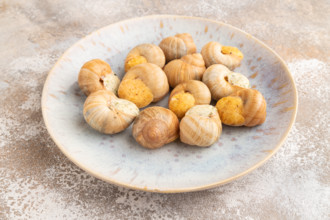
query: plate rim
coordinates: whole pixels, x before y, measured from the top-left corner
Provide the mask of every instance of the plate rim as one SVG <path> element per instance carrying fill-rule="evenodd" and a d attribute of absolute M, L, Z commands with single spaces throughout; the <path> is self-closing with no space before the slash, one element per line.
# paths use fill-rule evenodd
<path fill-rule="evenodd" d="M 226 184 L 246 175 L 261 166 L 275 154 L 284 143 L 295 121 L 298 108 L 298 94 L 295 82 L 284 60 L 272 49 L 263 42 L 250 34 L 236 27 L 217 20 L 194 16 L 175 15 L 167 14 L 157 14 L 131 18 L 112 23 L 96 30 L 83 37 L 69 47 L 58 59 L 49 72 L 45 81 L 42 92 L 41 105 L 43 119 L 47 130 L 51 138 L 66 157 L 77 166 L 89 174 L 108 183 L 127 188 L 149 192 L 166 193 L 177 193 L 199 191 L 212 188 Z M 122 23 L 130 22 L 136 20 L 150 19 L 151 18 L 173 18 L 199 20 L 207 22 L 215 23 L 219 25 L 228 27 L 244 34 L 255 41 L 269 51 L 274 54 L 283 66 L 287 75 L 288 75 L 293 87 L 294 100 L 293 113 L 289 125 L 281 139 L 273 150 L 266 155 L 266 157 L 244 171 L 224 180 L 196 187 L 186 187 L 175 189 L 170 188 L 166 189 L 162 189 L 142 187 L 137 186 L 116 180 L 100 174 L 94 171 L 90 168 L 81 164 L 72 157 L 68 151 L 57 140 L 53 134 L 52 128 L 49 124 L 46 114 L 46 107 L 47 93 L 51 76 L 54 72 L 55 69 L 67 54 L 74 48 L 87 38 L 91 37 L 95 34 L 103 30 Z"/>

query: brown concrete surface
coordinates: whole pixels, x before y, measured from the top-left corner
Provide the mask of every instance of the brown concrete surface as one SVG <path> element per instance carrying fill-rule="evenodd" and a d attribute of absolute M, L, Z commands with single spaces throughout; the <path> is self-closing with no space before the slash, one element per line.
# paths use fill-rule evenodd
<path fill-rule="evenodd" d="M 329 164 L 330 110 L 329 106 L 330 96 L 330 2 L 326 0 L 312 1 L 285 0 L 281 1 L 241 0 L 222 1 L 198 0 L 167 1 L 151 0 L 136 1 L 128 0 L 113 1 L 97 0 L 78 1 L 58 0 L 32 0 L 28 1 L 8 0 L 0 0 L 0 183 L 0 219 L 330 219 L 330 173 Z M 124 19 L 152 14 L 174 14 L 205 17 L 228 23 L 244 30 L 262 40 L 283 57 L 292 73 L 297 85 L 299 97 L 299 108 L 296 122 L 286 142 L 276 155 L 260 168 L 245 177 L 223 186 L 210 190 L 199 192 L 167 195 L 135 191 L 114 186 L 94 178 L 81 170 L 67 159 L 56 146 L 48 134 L 42 118 L 40 102 L 42 89 L 48 72 L 64 51 L 80 38 L 99 28 Z"/>

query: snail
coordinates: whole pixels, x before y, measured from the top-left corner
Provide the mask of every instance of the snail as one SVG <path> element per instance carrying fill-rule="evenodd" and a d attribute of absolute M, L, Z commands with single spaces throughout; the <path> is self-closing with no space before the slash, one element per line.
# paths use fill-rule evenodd
<path fill-rule="evenodd" d="M 201 53 L 204 59 L 206 66 L 207 67 L 208 67 L 214 64 L 222 64 L 226 66 L 231 70 L 235 68 L 240 65 L 241 61 L 243 58 L 243 53 L 237 48 L 236 47 L 224 46 L 217 42 L 212 41 L 203 46 Z"/>
<path fill-rule="evenodd" d="M 175 59 L 178 59 L 185 55 L 195 53 L 196 51 L 196 46 L 191 35 L 187 33 L 184 33 L 180 34 L 176 34 L 175 36 L 171 36 L 164 39 L 160 42 L 159 46 L 163 51 L 165 55 L 166 59 L 166 62 L 168 62 Z"/>
<path fill-rule="evenodd" d="M 144 63 L 151 63 L 155 64 L 161 68 L 163 68 L 165 64 L 165 57 L 164 53 L 161 48 L 156 45 L 152 44 L 141 44 L 132 49 L 128 54 L 125 60 L 125 72 L 126 72 L 131 68 L 136 65 Z"/>
<path fill-rule="evenodd" d="M 254 89 L 241 89 L 228 96 L 221 99 L 217 102 L 216 107 L 220 116 L 222 123 L 232 126 L 245 126 L 250 127 L 258 125 L 264 123 L 266 116 L 266 108 L 267 104 L 262 94 L 258 91 Z"/>
<path fill-rule="evenodd" d="M 248 78 L 243 75 L 242 74 L 230 71 L 227 67 L 221 64 L 214 64 L 207 68 L 204 74 L 203 73 L 203 77 L 202 81 L 207 85 L 211 92 L 212 97 L 214 100 L 218 100 L 223 97 L 227 96 L 236 91 L 243 88 L 250 88 L 250 84 Z"/>
<path fill-rule="evenodd" d="M 180 84 L 175 87 L 172 91 L 170 95 L 168 103 L 169 109 L 173 111 L 178 117 L 180 119 L 182 118 L 189 109 L 195 105 L 210 104 L 211 100 L 211 94 L 208 88 L 203 82 L 195 80 L 190 80 L 188 81 Z"/>
<path fill-rule="evenodd" d="M 140 108 L 144 107 L 148 105 L 152 102 L 156 102 L 163 98 L 169 91 L 169 87 L 168 83 L 167 78 L 163 70 L 158 66 L 154 64 L 150 63 L 142 63 L 144 64 L 137 65 L 131 68 L 125 75 L 122 81 L 119 86 L 118 93 L 119 97 L 133 102 Z"/>
<path fill-rule="evenodd" d="M 165 65 L 164 70 L 167 76 L 170 86 L 173 88 L 180 83 L 183 82 L 193 79 L 197 80 L 201 80 L 206 68 L 205 69 L 205 64 L 202 55 L 198 53 L 193 53 L 195 54 L 189 54 L 184 56 L 180 59 L 176 59 L 172 61 Z"/>
<path fill-rule="evenodd" d="M 185 115 L 182 119 L 180 123 L 180 140 L 184 143 L 191 145 L 194 145 L 202 147 L 210 146 L 218 140 L 220 136 L 222 131 L 222 127 L 220 119 L 217 110 L 214 106 L 210 105 L 196 105 L 188 110 Z"/>
<path fill-rule="evenodd" d="M 110 91 L 104 90 L 98 90 L 98 91 L 91 93 L 87 98 L 84 104 L 83 113 L 85 120 L 91 127 L 100 132 L 107 134 L 114 134 L 122 131 L 128 127 L 139 113 L 139 110 L 135 104 L 127 100 L 117 98 L 115 94 Z"/>
<path fill-rule="evenodd" d="M 104 89 L 112 92 L 116 94 L 120 83 L 120 79 L 112 70 L 109 64 L 102 60 L 98 59 L 94 59 L 85 63 L 82 67 L 79 73 L 78 78 L 78 83 L 80 88 L 84 93 L 87 97 L 91 93 L 99 90 Z"/>
<path fill-rule="evenodd" d="M 179 123 L 178 119 L 174 113 L 168 109 L 158 106 L 150 107 L 143 110 L 139 115 L 134 122 L 132 132 L 133 132 L 133 136 L 138 143 L 142 146 L 146 148 L 152 149 L 159 148 L 166 144 L 171 142 L 178 138 L 179 134 Z"/>

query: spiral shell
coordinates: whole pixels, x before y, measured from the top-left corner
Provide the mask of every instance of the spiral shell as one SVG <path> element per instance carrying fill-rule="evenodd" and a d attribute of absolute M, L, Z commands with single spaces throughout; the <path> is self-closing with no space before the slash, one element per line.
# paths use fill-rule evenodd
<path fill-rule="evenodd" d="M 86 121 L 91 127 L 100 132 L 108 134 L 112 134 L 117 133 L 127 128 L 132 122 L 139 113 L 139 110 L 135 104 L 126 100 L 117 98 L 112 92 L 104 90 L 98 90 L 88 96 L 84 104 L 83 114 Z"/>
<path fill-rule="evenodd" d="M 165 64 L 164 71 L 167 76 L 170 86 L 173 88 L 177 85 L 183 82 L 190 80 L 201 80 L 206 68 L 205 69 L 205 64 L 202 56 L 198 53 L 193 53 L 195 54 L 189 54 L 184 56 L 180 59 L 173 60 L 166 65 Z"/>
<path fill-rule="evenodd" d="M 191 145 L 196 145 L 202 147 L 210 146 L 218 140 L 220 136 L 222 131 L 222 127 L 220 119 L 216 108 L 211 105 L 196 105 L 188 110 L 188 111 L 182 119 L 180 123 L 180 140 L 184 143 Z"/>
<path fill-rule="evenodd" d="M 142 146 L 146 148 L 152 149 L 159 148 L 166 144 L 171 142 L 178 138 L 179 134 L 179 123 L 178 119 L 174 113 L 167 109 L 162 107 L 154 106 L 156 107 L 150 107 L 143 110 L 136 119 L 133 125 L 133 136 L 138 143 Z"/>
<path fill-rule="evenodd" d="M 176 34 L 175 36 L 171 36 L 164 39 L 160 42 L 159 46 L 163 51 L 165 55 L 166 59 L 166 62 L 168 62 L 175 59 L 179 59 L 185 55 L 195 53 L 196 51 L 196 46 L 191 35 L 187 33 L 184 33 L 180 34 Z"/>
<path fill-rule="evenodd" d="M 245 120 L 243 125 L 249 127 L 259 125 L 265 122 L 266 118 L 266 109 L 267 105 L 264 97 L 258 90 L 252 89 L 242 89 L 237 91 L 230 95 L 232 97 L 237 97 L 241 98 L 244 104 L 243 105 L 243 112 L 242 114 Z"/>
<path fill-rule="evenodd" d="M 217 42 L 212 41 L 203 46 L 201 53 L 204 59 L 206 66 L 207 67 L 208 67 L 214 64 L 222 64 L 226 66 L 231 70 L 232 70 L 241 64 L 242 57 L 234 55 L 235 54 L 223 54 L 222 51 L 222 47 L 224 46 Z"/>
<path fill-rule="evenodd" d="M 135 60 L 141 58 L 139 57 L 145 58 L 146 62 L 155 64 L 161 68 L 163 68 L 165 64 L 165 56 L 161 48 L 156 45 L 152 44 L 142 44 L 133 48 L 128 54 L 125 60 L 125 70 L 126 72 L 133 66 L 130 64 L 132 60 L 134 64 L 140 64 L 138 63 L 134 63 Z"/>
<path fill-rule="evenodd" d="M 112 70 L 109 64 L 102 60 L 98 59 L 94 59 L 87 62 L 83 65 L 79 73 L 78 78 L 78 83 L 80 88 L 84 93 L 87 96 L 91 93 L 96 91 L 104 89 L 112 92 L 116 94 L 117 92 L 118 87 L 120 83 L 120 79 L 118 77 Z"/>
<path fill-rule="evenodd" d="M 140 79 L 151 91 L 153 95 L 153 99 L 152 102 L 156 102 L 160 100 L 167 94 L 169 90 L 169 86 L 167 78 L 163 70 L 158 66 L 154 64 L 150 63 L 145 63 L 133 67 L 127 72 L 122 80 L 123 81 L 127 79 Z"/>
<path fill-rule="evenodd" d="M 221 64 L 215 64 L 208 67 L 204 73 L 202 81 L 207 85 L 210 90 L 212 97 L 214 100 L 218 100 L 223 97 L 225 97 L 240 89 L 245 88 L 249 88 L 250 86 L 249 81 L 246 77 L 241 74 L 232 72 L 225 66 Z"/>
<path fill-rule="evenodd" d="M 186 92 L 192 94 L 195 100 L 195 105 L 197 105 L 210 104 L 211 100 L 211 94 L 208 88 L 203 82 L 196 80 L 190 80 L 186 82 L 184 82 L 176 86 L 172 91 L 170 95 L 169 100 L 170 101 L 173 96 L 179 93 L 184 93 Z"/>

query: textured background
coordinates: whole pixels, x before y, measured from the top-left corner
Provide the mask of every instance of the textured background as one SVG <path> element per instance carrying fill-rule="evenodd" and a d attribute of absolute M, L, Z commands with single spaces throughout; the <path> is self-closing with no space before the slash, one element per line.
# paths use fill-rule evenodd
<path fill-rule="evenodd" d="M 328 103 L 330 99 L 330 2 L 326 0 L 312 1 L 285 1 L 235 0 L 229 1 L 151 1 L 129 1 L 125 0 L 115 1 L 94 0 L 82 1 L 52 0 L 39 1 L 35 0 L 26 1 L 0 0 L 0 189 L 0 219 L 68 219 L 93 219 L 131 219 L 132 217 L 144 219 L 276 219 L 330 219 L 330 169 L 329 165 L 330 109 Z M 299 97 L 299 108 L 296 122 L 286 142 L 276 155 L 260 168 L 245 177 L 223 186 L 207 191 L 179 194 L 156 194 L 125 189 L 105 183 L 92 177 L 71 163 L 59 150 L 49 136 L 42 119 L 40 102 L 43 85 L 49 71 L 64 51 L 80 38 L 99 28 L 124 19 L 151 14 L 172 14 L 198 16 L 222 21 L 240 28 L 262 40 L 282 56 L 289 66 L 297 85 Z"/>

